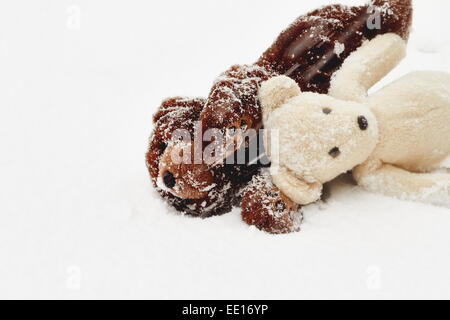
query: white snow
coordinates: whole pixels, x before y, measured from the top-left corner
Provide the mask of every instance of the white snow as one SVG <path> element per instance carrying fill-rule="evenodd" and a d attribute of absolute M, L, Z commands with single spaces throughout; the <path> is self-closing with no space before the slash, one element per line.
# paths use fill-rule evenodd
<path fill-rule="evenodd" d="M 340 56 L 345 50 L 345 44 L 341 43 L 337 41 L 336 40 L 335 45 L 334 52 L 339 58 Z"/>
<path fill-rule="evenodd" d="M 170 96 L 203 96 L 207 94 L 214 78 L 234 63 L 249 63 L 256 59 L 279 32 L 303 12 L 329 2 L 285 0 L 280 8 L 279 2 L 241 1 L 168 1 L 110 0 L 28 1 L 24 7 L 23 2 L 5 1 L 0 4 L 0 257 L 0 298 L 275 298 L 450 298 L 450 209 L 392 199 L 367 193 L 344 177 L 332 184 L 326 201 L 306 208 L 302 232 L 283 236 L 271 236 L 242 224 L 238 210 L 224 216 L 202 220 L 179 216 L 161 200 L 150 185 L 144 159 L 153 113 L 163 98 Z M 416 18 L 407 59 L 382 83 L 387 83 L 414 69 L 450 71 L 450 60 L 449 21 L 446 17 L 450 4 L 447 0 L 416 1 Z M 438 44 L 432 43 L 433 50 L 420 50 L 420 42 L 440 30 Z M 363 1 L 344 1 L 353 5 Z"/>

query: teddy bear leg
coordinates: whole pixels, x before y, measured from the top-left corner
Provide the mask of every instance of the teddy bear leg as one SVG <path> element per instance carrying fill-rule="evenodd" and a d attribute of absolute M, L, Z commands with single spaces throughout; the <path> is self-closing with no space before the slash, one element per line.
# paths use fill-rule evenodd
<path fill-rule="evenodd" d="M 426 173 L 413 173 L 403 169 L 387 164 L 382 164 L 374 165 L 373 163 L 360 166 L 353 171 L 356 182 L 369 191 L 406 200 L 422 202 L 450 208 L 450 174 Z"/>

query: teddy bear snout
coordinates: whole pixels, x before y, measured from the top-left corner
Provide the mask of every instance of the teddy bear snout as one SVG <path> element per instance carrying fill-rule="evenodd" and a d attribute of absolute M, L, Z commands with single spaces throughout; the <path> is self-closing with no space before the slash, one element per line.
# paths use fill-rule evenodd
<path fill-rule="evenodd" d="M 186 199 L 202 199 L 208 196 L 209 191 L 215 188 L 214 177 L 208 166 L 204 163 L 196 164 L 194 144 L 172 144 L 167 147 L 163 155 L 161 156 L 159 168 L 158 186 L 165 191 L 179 198 Z"/>
<path fill-rule="evenodd" d="M 357 120 L 359 128 L 363 131 L 367 130 L 369 126 L 369 123 L 366 117 L 364 116 L 359 116 Z"/>

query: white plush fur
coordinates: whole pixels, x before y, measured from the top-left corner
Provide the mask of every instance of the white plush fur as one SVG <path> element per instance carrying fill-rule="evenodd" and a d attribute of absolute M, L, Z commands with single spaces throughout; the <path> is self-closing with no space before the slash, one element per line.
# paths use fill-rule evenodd
<path fill-rule="evenodd" d="M 352 169 L 356 182 L 371 191 L 401 198 L 426 202 L 450 207 L 450 174 L 436 174 L 428 173 L 450 155 L 450 74 L 438 72 L 414 72 L 402 78 L 367 98 L 367 91 L 401 61 L 405 54 L 405 41 L 395 34 L 385 34 L 377 37 L 364 45 L 349 57 L 333 78 L 329 94 L 301 93 L 297 84 L 290 78 L 281 75 L 262 84 L 260 95 L 266 132 L 277 131 L 279 146 L 270 146 L 271 139 L 266 139 L 267 149 L 272 161 L 272 176 L 275 184 L 294 201 L 303 205 L 317 201 L 321 196 L 323 184 Z M 363 131 L 358 121 L 363 116 L 369 125 Z M 341 151 L 338 155 L 330 151 L 337 148 Z"/>
<path fill-rule="evenodd" d="M 406 55 L 406 42 L 395 34 L 385 34 L 365 43 L 355 52 L 347 58 L 342 67 L 333 77 L 330 90 L 328 94 L 334 97 L 342 100 L 361 101 L 367 96 L 367 91 L 395 67 Z"/>

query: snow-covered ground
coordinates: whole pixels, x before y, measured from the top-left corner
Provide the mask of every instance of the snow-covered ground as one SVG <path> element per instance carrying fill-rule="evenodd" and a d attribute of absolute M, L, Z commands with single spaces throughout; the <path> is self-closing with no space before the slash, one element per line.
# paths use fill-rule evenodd
<path fill-rule="evenodd" d="M 191 1 L 105 0 L 30 0 L 26 1 L 1 1 L 0 6 L 0 270 L 0 298 L 406 298 L 450 298 L 450 210 L 373 195 L 353 185 L 344 177 L 332 184 L 328 201 L 305 208 L 305 222 L 301 233 L 282 236 L 269 236 L 243 224 L 238 210 L 224 216 L 201 220 L 179 216 L 162 202 L 151 186 L 144 163 L 144 155 L 151 126 L 151 116 L 164 97 L 176 95 L 206 96 L 214 77 L 234 63 L 248 63 L 256 59 L 280 31 L 299 15 L 329 1 L 195 0 Z M 416 16 L 407 59 L 386 79 L 385 83 L 415 69 L 450 70 L 449 2 L 445 0 L 416 1 Z M 363 1 L 344 1 L 353 5 Z"/>

